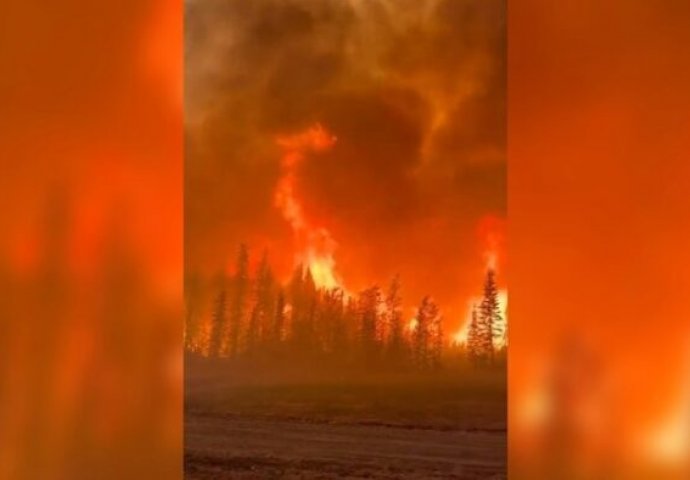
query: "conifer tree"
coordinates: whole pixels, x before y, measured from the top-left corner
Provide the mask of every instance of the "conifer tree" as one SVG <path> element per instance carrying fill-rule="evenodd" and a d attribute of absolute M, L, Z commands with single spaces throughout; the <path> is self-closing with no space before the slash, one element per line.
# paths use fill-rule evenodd
<path fill-rule="evenodd" d="M 345 313 L 344 297 L 344 293 L 342 289 L 334 289 L 332 293 L 332 303 L 333 319 L 332 326 L 333 330 L 332 335 L 332 351 L 342 357 L 343 357 L 346 352 L 348 345 L 348 337 Z"/>
<path fill-rule="evenodd" d="M 316 287 L 314 279 L 310 268 L 307 268 L 304 276 L 304 295 L 305 309 L 303 331 L 303 346 L 306 352 L 312 352 L 316 345 L 316 318 L 319 305 L 319 293 Z"/>
<path fill-rule="evenodd" d="M 208 353 L 211 356 L 220 356 L 223 352 L 226 336 L 227 320 L 226 316 L 227 302 L 227 295 L 224 279 L 219 279 L 219 289 L 214 299 L 214 303 L 212 317 L 212 325 L 210 343 Z"/>
<path fill-rule="evenodd" d="M 324 352 L 330 353 L 341 352 L 344 346 L 345 332 L 345 327 L 343 319 L 343 292 L 340 288 L 335 288 L 324 292 L 321 300 L 320 305 L 317 323 L 318 323 L 320 344 Z"/>
<path fill-rule="evenodd" d="M 259 345 L 259 326 L 261 313 L 259 305 L 257 303 L 252 310 L 249 318 L 249 322 L 247 326 L 246 344 L 246 351 L 249 356 L 255 355 Z"/>
<path fill-rule="evenodd" d="M 303 320 L 305 308 L 304 295 L 303 266 L 300 264 L 295 268 L 288 288 L 290 300 L 290 339 L 293 344 L 299 343 L 303 328 Z"/>
<path fill-rule="evenodd" d="M 438 360 L 440 364 L 440 344 L 438 352 L 434 352 L 434 335 L 438 333 L 438 339 L 442 342 L 442 334 L 440 330 L 440 320 L 438 307 L 430 297 L 428 296 L 423 298 L 417 313 L 415 327 L 413 333 L 413 345 L 414 363 L 418 369 L 427 369 L 434 366 L 435 360 L 435 354 L 438 353 Z M 434 331 L 438 328 L 438 332 Z"/>
<path fill-rule="evenodd" d="M 272 333 L 273 342 L 277 344 L 281 342 L 284 336 L 285 322 L 285 294 L 283 289 L 281 288 L 278 293 L 275 309 L 273 327 L 273 335 Z"/>
<path fill-rule="evenodd" d="M 479 344 L 479 326 L 477 306 L 473 304 L 470 324 L 468 328 L 467 344 L 466 347 L 467 353 L 470 360 L 473 364 L 477 365 L 481 356 L 481 352 Z"/>
<path fill-rule="evenodd" d="M 378 286 L 373 286 L 360 293 L 359 300 L 360 338 L 362 351 L 365 362 L 370 362 L 375 360 L 378 355 L 379 345 L 377 336 L 377 332 L 379 327 L 379 307 L 381 300 L 381 293 Z"/>
<path fill-rule="evenodd" d="M 257 271 L 256 290 L 256 306 L 257 310 L 256 333 L 256 341 L 259 343 L 267 343 L 272 335 L 272 328 L 269 324 L 275 310 L 275 283 L 270 265 L 268 261 L 268 253 L 264 252 Z"/>
<path fill-rule="evenodd" d="M 392 281 L 386 297 L 386 310 L 388 326 L 387 354 L 392 363 L 397 366 L 403 360 L 405 343 L 402 310 L 402 301 L 400 293 L 401 287 L 400 277 L 397 274 Z"/>
<path fill-rule="evenodd" d="M 501 322 L 500 308 L 498 300 L 498 291 L 495 279 L 495 272 L 491 269 L 489 269 L 486 276 L 482 301 L 480 308 L 480 312 L 478 328 L 478 348 L 481 360 L 493 363 L 495 352 L 494 343 L 495 331 L 499 328 L 498 324 Z"/>
<path fill-rule="evenodd" d="M 201 346 L 199 345 L 201 334 L 201 314 L 202 306 L 201 295 L 202 291 L 200 279 L 197 274 L 185 275 L 184 290 L 185 306 L 184 345 L 185 349 L 191 351 L 199 351 Z"/>
<path fill-rule="evenodd" d="M 356 348 L 360 345 L 358 341 L 360 339 L 359 330 L 359 315 L 358 300 L 353 297 L 349 297 L 345 303 L 343 315 L 343 325 L 345 333 L 345 339 L 346 347 L 348 348 L 347 353 L 348 360 L 353 360 L 359 353 Z"/>
<path fill-rule="evenodd" d="M 438 308 L 434 303 L 435 311 L 429 312 L 432 318 L 431 323 L 431 359 L 430 366 L 436 370 L 441 368 L 443 351 L 443 341 L 444 339 L 442 323 L 442 317 L 438 310 Z"/>
<path fill-rule="evenodd" d="M 239 346 L 240 334 L 243 324 L 245 314 L 247 298 L 250 284 L 248 263 L 249 263 L 248 249 L 245 244 L 241 244 L 239 249 L 235 273 L 233 280 L 233 285 L 230 319 L 229 345 L 228 352 L 231 357 L 235 357 L 239 352 Z"/>

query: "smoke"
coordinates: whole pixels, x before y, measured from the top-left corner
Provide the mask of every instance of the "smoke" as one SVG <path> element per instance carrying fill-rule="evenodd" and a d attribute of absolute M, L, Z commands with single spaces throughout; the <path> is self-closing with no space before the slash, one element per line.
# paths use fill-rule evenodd
<path fill-rule="evenodd" d="M 285 208 L 275 208 L 275 191 L 285 179 L 285 155 L 292 151 L 274 140 L 290 132 L 303 132 L 319 122 L 339 139 L 335 145 L 318 153 L 318 160 L 301 162 L 292 185 L 299 192 L 299 213 L 314 228 L 322 229 L 325 245 L 337 238 L 338 273 L 354 292 L 373 283 L 385 284 L 399 272 L 409 310 L 423 295 L 432 294 L 444 309 L 444 317 L 455 329 L 463 322 L 467 300 L 480 289 L 485 265 L 483 242 L 475 233 L 485 215 L 503 218 L 506 210 L 505 117 L 505 2 L 494 0 L 381 1 L 297 0 L 209 1 L 186 3 L 185 30 L 185 116 L 186 144 L 185 202 L 186 268 L 211 273 L 231 261 L 238 243 L 244 241 L 254 249 L 253 257 L 266 247 L 279 277 L 287 278 L 306 241 L 297 239 L 295 224 L 285 221 Z"/>

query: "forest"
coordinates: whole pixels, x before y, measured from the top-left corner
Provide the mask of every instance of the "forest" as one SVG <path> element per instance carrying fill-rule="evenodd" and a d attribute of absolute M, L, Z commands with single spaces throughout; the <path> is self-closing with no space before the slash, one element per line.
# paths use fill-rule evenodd
<path fill-rule="evenodd" d="M 264 252 L 254 271 L 250 271 L 249 248 L 243 243 L 239 248 L 232 274 L 219 273 L 212 279 L 204 280 L 198 274 L 188 274 L 185 280 L 186 313 L 185 322 L 185 347 L 188 356 L 199 358 L 222 358 L 267 364 L 284 365 L 297 362 L 318 362 L 319 366 L 343 370 L 363 368 L 372 371 L 393 371 L 430 372 L 465 364 L 478 368 L 487 368 L 506 365 L 507 328 L 502 313 L 494 269 L 487 269 L 483 283 L 481 301 L 474 305 L 463 340 L 457 341 L 444 333 L 442 309 L 429 294 L 419 300 L 414 318 L 403 318 L 402 278 L 396 275 L 384 289 L 375 284 L 353 295 L 341 288 L 319 288 L 309 266 L 297 265 L 289 281 L 281 284 L 274 274 L 270 264 L 268 252 Z"/>

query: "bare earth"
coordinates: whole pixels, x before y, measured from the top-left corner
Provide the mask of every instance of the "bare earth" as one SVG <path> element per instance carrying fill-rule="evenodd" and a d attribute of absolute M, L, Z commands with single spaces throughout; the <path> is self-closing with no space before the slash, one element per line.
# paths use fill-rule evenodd
<path fill-rule="evenodd" d="M 495 479 L 506 479 L 506 390 L 505 373 L 451 372 L 434 378 L 392 377 L 346 378 L 335 379 L 291 377 L 282 372 L 279 380 L 258 373 L 256 369 L 233 369 L 224 363 L 210 364 L 188 362 L 186 366 L 185 393 L 185 478 L 189 480 L 264 479 Z"/>
<path fill-rule="evenodd" d="M 435 478 L 482 479 L 505 479 L 505 432 L 493 432 L 420 429 L 390 425 L 368 425 L 316 423 L 293 420 L 253 419 L 230 416 L 202 415 L 187 415 L 185 422 L 186 432 L 185 479 L 327 479 L 332 478 L 431 479 Z"/>

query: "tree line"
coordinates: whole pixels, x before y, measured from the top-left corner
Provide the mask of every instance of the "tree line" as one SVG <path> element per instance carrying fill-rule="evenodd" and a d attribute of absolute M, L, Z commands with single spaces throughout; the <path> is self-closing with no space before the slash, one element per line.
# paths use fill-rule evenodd
<path fill-rule="evenodd" d="M 385 290 L 374 284 L 355 295 L 349 295 L 340 288 L 327 289 L 317 287 L 309 267 L 300 265 L 295 268 L 290 280 L 282 286 L 274 276 L 265 251 L 255 272 L 251 276 L 248 248 L 243 243 L 238 252 L 233 275 L 218 274 L 210 288 L 211 298 L 204 302 L 199 278 L 186 278 L 185 292 L 186 302 L 185 347 L 189 351 L 202 356 L 288 361 L 298 359 L 317 359 L 329 363 L 398 369 L 434 370 L 441 368 L 446 347 L 441 311 L 430 295 L 422 298 L 411 321 L 404 318 L 401 279 L 396 275 Z M 488 273 L 484 287 L 484 299 L 478 310 L 473 313 L 466 344 L 462 350 L 467 359 L 478 365 L 489 365 L 495 361 L 495 341 L 501 334 L 498 294 L 493 272 Z M 212 306 L 210 316 L 205 313 L 209 300 Z"/>

